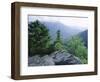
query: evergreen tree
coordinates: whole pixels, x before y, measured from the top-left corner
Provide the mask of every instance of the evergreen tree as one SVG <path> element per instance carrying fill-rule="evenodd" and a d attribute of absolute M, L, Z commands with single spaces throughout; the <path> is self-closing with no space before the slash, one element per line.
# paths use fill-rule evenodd
<path fill-rule="evenodd" d="M 57 31 L 57 36 L 56 41 L 60 43 L 62 43 L 61 40 L 60 34 L 60 30 Z"/>
<path fill-rule="evenodd" d="M 62 50 L 63 48 L 62 42 L 61 39 L 60 35 L 61 36 L 60 34 L 60 30 L 58 30 L 57 33 L 57 37 L 55 42 L 54 43 L 54 49 L 57 50 Z"/>
<path fill-rule="evenodd" d="M 29 55 L 34 54 L 46 54 L 46 52 L 50 45 L 50 40 L 49 31 L 44 24 L 43 25 L 40 21 L 36 20 L 36 21 L 29 23 L 28 28 L 28 43 Z"/>

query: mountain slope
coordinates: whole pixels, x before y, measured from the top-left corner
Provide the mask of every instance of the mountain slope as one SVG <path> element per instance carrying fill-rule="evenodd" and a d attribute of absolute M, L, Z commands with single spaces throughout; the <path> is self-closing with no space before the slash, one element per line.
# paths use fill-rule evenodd
<path fill-rule="evenodd" d="M 79 35 L 82 39 L 84 43 L 85 46 L 88 47 L 88 30 L 86 30 L 80 33 L 79 34 Z"/>
<path fill-rule="evenodd" d="M 60 30 L 62 40 L 64 41 L 68 39 L 70 37 L 79 33 L 80 32 L 82 31 L 78 29 L 75 28 L 77 27 L 73 27 L 62 24 L 64 23 L 58 22 L 54 22 L 46 21 L 42 21 L 42 22 L 49 30 L 51 36 L 54 41 L 56 37 L 56 34 L 57 30 Z"/>

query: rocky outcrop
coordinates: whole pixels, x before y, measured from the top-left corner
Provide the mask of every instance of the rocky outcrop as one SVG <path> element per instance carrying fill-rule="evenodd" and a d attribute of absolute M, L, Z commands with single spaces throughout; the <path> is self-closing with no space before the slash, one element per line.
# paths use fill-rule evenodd
<path fill-rule="evenodd" d="M 38 56 L 40 55 L 34 55 L 36 56 L 29 57 L 28 61 L 28 65 L 31 66 L 44 66 L 55 65 L 55 63 L 53 61 L 52 57 L 51 57 L 47 55 L 46 55 L 42 57 Z"/>
<path fill-rule="evenodd" d="M 52 53 L 53 54 L 43 56 L 41 57 L 38 55 L 33 56 L 28 58 L 28 65 L 31 66 L 43 66 L 56 65 L 68 65 L 77 64 L 81 64 L 81 62 L 79 58 L 73 55 L 68 53 L 65 51 L 56 51 Z"/>
<path fill-rule="evenodd" d="M 81 64 L 81 62 L 79 58 L 73 55 L 68 53 L 65 51 L 57 51 L 53 53 L 52 52 L 51 56 L 53 59 L 55 63 L 55 65 L 63 65 L 76 64 Z"/>

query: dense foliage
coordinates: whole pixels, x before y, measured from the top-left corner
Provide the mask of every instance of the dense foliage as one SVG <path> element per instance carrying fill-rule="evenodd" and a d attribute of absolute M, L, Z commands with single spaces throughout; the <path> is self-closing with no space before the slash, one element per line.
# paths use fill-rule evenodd
<path fill-rule="evenodd" d="M 73 37 L 69 40 L 68 40 L 66 44 L 67 50 L 69 53 L 73 54 L 81 59 L 82 63 L 87 63 L 87 49 L 84 45 L 83 41 L 82 40 L 79 36 L 75 36 Z"/>
<path fill-rule="evenodd" d="M 44 51 L 47 51 L 50 45 L 50 41 L 49 30 L 41 23 L 37 20 L 35 22 L 31 22 L 28 26 L 29 26 L 28 29 L 28 38 L 29 36 L 28 40 L 28 44 L 29 54 L 42 54 L 47 53 Z"/>

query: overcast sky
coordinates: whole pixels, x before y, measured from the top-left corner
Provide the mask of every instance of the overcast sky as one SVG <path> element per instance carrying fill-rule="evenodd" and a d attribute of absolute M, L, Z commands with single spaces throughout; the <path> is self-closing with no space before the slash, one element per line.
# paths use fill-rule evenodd
<path fill-rule="evenodd" d="M 60 22 L 64 24 L 65 25 L 69 26 L 73 26 L 74 28 L 74 25 L 76 29 L 83 29 L 84 30 L 88 29 L 88 18 L 80 17 L 61 17 L 47 16 L 35 16 L 32 15 L 28 16 L 28 22 L 31 22 L 36 20 L 45 21 L 50 21 L 54 22 L 52 21 L 56 22 Z M 78 28 L 76 28 L 76 27 L 77 27 Z M 81 27 L 82 28 L 80 28 L 80 27 Z"/>

